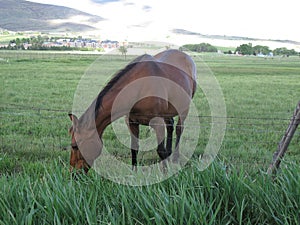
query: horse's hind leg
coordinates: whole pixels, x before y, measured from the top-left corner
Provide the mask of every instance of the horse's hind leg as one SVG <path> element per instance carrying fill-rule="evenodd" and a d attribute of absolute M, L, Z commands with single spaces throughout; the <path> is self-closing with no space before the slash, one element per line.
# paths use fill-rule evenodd
<path fill-rule="evenodd" d="M 158 146 L 157 148 L 157 152 L 159 156 L 162 160 L 166 159 L 171 153 L 166 150 L 165 145 L 165 124 L 164 119 L 159 117 L 152 118 L 149 125 L 154 129 L 156 133 Z"/>
<path fill-rule="evenodd" d="M 172 153 L 172 140 L 174 128 L 174 119 L 172 118 L 166 118 L 165 120 L 167 132 L 167 136 L 166 151 L 167 151 L 169 155 L 170 154 Z"/>
<path fill-rule="evenodd" d="M 132 164 L 132 168 L 133 170 L 137 170 L 137 155 L 139 148 L 139 124 L 134 122 L 129 119 L 127 122 L 128 126 L 130 130 L 131 140 L 131 146 Z"/>
<path fill-rule="evenodd" d="M 186 115 L 185 113 L 182 117 L 182 115 L 178 117 L 178 121 L 176 127 L 176 137 L 175 150 L 173 156 L 173 162 L 177 163 L 179 158 L 179 145 L 182 133 L 183 133 L 184 126 L 184 122 L 186 117 Z"/>

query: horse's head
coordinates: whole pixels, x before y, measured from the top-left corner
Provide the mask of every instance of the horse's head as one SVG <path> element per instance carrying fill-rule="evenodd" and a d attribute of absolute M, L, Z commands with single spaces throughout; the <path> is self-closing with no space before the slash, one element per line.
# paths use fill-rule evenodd
<path fill-rule="evenodd" d="M 77 117 L 75 115 L 69 114 L 69 116 L 74 125 L 69 129 L 69 133 L 71 136 L 71 145 L 70 164 L 71 166 L 70 171 L 73 171 L 73 169 L 76 169 L 76 172 L 82 170 L 83 170 L 87 173 L 90 167 L 90 166 L 86 161 L 80 151 L 77 143 L 75 137 L 75 130 L 77 129 L 78 121 Z"/>
<path fill-rule="evenodd" d="M 97 133 L 95 129 L 92 131 L 85 126 L 80 126 L 79 121 L 75 115 L 69 114 L 70 119 L 73 123 L 72 127 L 69 129 L 69 133 L 71 136 L 71 152 L 70 159 L 71 171 L 76 170 L 76 172 L 84 170 L 86 174 L 87 173 L 94 161 L 100 154 L 102 148 L 102 144 Z"/>

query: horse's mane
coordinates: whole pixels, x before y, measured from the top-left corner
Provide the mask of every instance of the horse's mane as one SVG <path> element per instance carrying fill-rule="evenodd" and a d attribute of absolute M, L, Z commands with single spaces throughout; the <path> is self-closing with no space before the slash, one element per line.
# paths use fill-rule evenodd
<path fill-rule="evenodd" d="M 95 117 L 97 117 L 98 111 L 102 104 L 102 100 L 103 98 L 107 93 L 121 77 L 122 77 L 129 71 L 134 67 L 135 67 L 138 62 L 135 62 L 128 64 L 126 67 L 117 72 L 105 86 L 98 95 L 97 98 L 95 108 Z"/>

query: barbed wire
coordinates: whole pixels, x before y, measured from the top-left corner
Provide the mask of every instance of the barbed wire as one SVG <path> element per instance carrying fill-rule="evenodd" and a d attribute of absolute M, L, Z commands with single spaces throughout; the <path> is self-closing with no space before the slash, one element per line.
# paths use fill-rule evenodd
<path fill-rule="evenodd" d="M 291 118 L 268 117 L 247 117 L 229 116 L 225 116 L 227 117 L 221 116 L 201 115 L 190 115 L 191 117 L 198 118 L 206 118 L 227 119 L 231 119 L 250 120 L 270 120 L 277 121 L 275 120 L 282 121 L 290 121 Z M 53 112 L 60 112 L 69 113 L 73 110 L 67 109 L 58 109 L 46 108 L 42 108 L 31 106 L 27 106 L 15 104 L 8 104 L 6 105 L 0 105 L 0 108 L 7 109 L 26 110 L 32 110 L 40 112 L 42 111 Z M 150 114 L 147 116 L 157 116 L 155 115 L 150 115 Z M 137 117 L 139 114 L 135 114 Z M 243 125 L 248 125 L 246 124 L 240 124 Z M 145 116 L 144 115 L 140 115 L 140 116 Z M 260 125 L 262 124 L 257 124 Z"/>
<path fill-rule="evenodd" d="M 261 134 L 276 133 L 284 133 L 286 127 L 290 120 L 290 118 L 268 117 L 247 117 L 229 116 L 225 117 L 206 115 L 189 115 L 190 118 L 199 119 L 200 121 L 200 129 L 210 129 L 212 124 L 224 124 L 228 125 L 223 129 L 226 131 L 236 131 L 244 133 L 257 133 Z M 36 116 L 45 119 L 61 118 L 66 117 L 70 110 L 64 109 L 43 108 L 32 106 L 27 106 L 16 104 L 11 103 L 4 105 L 0 105 L 0 109 L 4 110 L 0 112 L 0 119 L 5 117 L 1 115 L 18 116 Z M 42 111 L 57 113 L 66 113 L 63 115 L 42 115 Z M 213 119 L 226 119 L 226 122 L 211 121 Z M 199 124 L 195 126 L 191 124 L 186 125 L 191 128 L 199 128 Z M 8 112 L 7 109 L 12 110 L 25 111 L 25 113 L 19 112 Z M 253 123 L 245 122 L 239 122 L 240 120 L 253 121 Z M 271 129 L 262 129 L 258 127 L 271 127 Z M 29 110 L 35 111 L 39 113 L 31 113 L 27 111 Z M 269 121 L 266 123 L 258 123 L 258 121 Z M 276 121 L 276 123 L 269 123 L 270 121 Z M 300 136 L 300 131 L 295 133 Z M 285 122 L 287 123 L 277 123 L 279 121 Z M 202 120 L 207 118 L 209 121 Z M 13 122 L 18 123 L 18 120 Z M 161 123 L 156 125 L 162 125 Z"/>
<path fill-rule="evenodd" d="M 251 132 L 263 134 L 261 133 L 283 133 L 284 129 L 285 126 L 282 125 L 283 128 L 281 129 L 278 128 L 276 131 L 273 127 L 273 129 L 262 129 L 234 127 L 227 127 L 221 130 L 230 131 L 237 131 L 245 133 L 249 133 Z M 210 126 L 204 126 L 203 123 L 200 123 L 200 125 L 196 125 L 188 124 L 181 126 L 183 125 L 179 125 L 179 127 L 199 128 L 200 126 L 200 129 L 209 129 L 212 127 Z M 53 116 L 47 117 L 36 115 L 35 116 L 45 119 L 61 118 L 66 117 L 68 116 L 59 116 L 61 117 Z M 250 124 L 243 124 L 239 123 L 237 124 L 231 123 L 231 125 L 243 126 L 252 125 Z M 151 125 L 162 126 L 166 126 L 163 124 L 153 124 Z M 272 126 L 269 124 L 260 124 L 258 125 L 265 126 Z M 8 115 L 20 116 L 20 114 L 9 114 L 5 113 Z M 10 123 L 19 123 L 19 121 L 10 121 Z M 208 124 L 212 125 L 215 124 L 220 124 L 218 123 L 205 123 Z M 0 114 L 0 118 L 5 118 L 1 116 Z M 124 126 L 126 126 L 125 123 Z M 134 123 L 136 122 L 131 122 Z M 1 115 L 1 111 L 0 113 Z"/>
<path fill-rule="evenodd" d="M 5 105 L 0 105 L 0 108 L 8 109 L 25 110 L 43 111 L 54 112 L 69 112 L 72 110 L 62 109 L 45 108 L 41 108 L 33 106 L 28 106 L 16 104 L 10 103 Z"/>

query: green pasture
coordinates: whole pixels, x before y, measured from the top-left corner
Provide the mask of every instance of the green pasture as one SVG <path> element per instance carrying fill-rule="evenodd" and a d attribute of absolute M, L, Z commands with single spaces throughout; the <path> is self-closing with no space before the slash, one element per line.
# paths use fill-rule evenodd
<path fill-rule="evenodd" d="M 212 123 L 211 113 L 205 94 L 199 87 L 193 101 L 198 111 L 198 115 L 190 115 L 192 119 L 200 119 L 200 133 L 196 150 L 192 158 L 179 174 L 160 183 L 142 187 L 135 187 L 120 185 L 107 180 L 93 171 L 76 179 L 72 179 L 69 172 L 69 154 L 70 138 L 67 131 L 71 125 L 68 115 L 72 110 L 74 94 L 81 78 L 99 72 L 101 83 L 98 89 L 117 71 L 135 57 L 129 55 L 125 61 L 123 56 L 100 55 L 82 55 L 59 53 L 0 51 L 1 102 L 0 107 L 0 224 L 300 224 L 300 191 L 300 132 L 299 127 L 286 154 L 277 177 L 274 181 L 265 174 L 274 152 L 288 125 L 296 105 L 300 99 L 300 57 L 283 58 L 279 57 L 269 58 L 229 56 L 213 54 L 197 55 L 193 57 L 198 67 L 198 76 L 201 83 L 201 72 L 210 72 L 218 81 L 223 92 L 227 110 L 225 136 L 216 160 L 208 169 L 201 171 L 198 159 L 203 152 L 208 141 Z M 104 144 L 113 155 L 126 163 L 130 164 L 130 150 L 118 142 L 112 127 L 108 127 L 103 136 Z M 159 160 L 155 150 L 139 153 L 138 163 L 143 166 Z M 144 126 L 142 133 L 143 139 L 153 132 Z M 190 124 L 184 128 L 187 134 L 198 128 Z M 210 70 L 202 67 L 204 61 Z M 188 135 L 185 141 L 190 141 Z"/>

